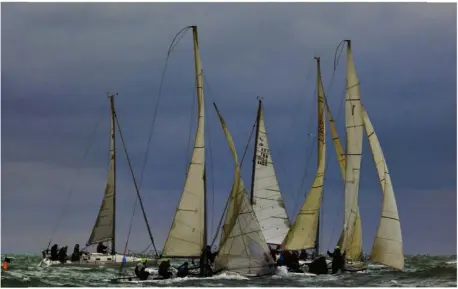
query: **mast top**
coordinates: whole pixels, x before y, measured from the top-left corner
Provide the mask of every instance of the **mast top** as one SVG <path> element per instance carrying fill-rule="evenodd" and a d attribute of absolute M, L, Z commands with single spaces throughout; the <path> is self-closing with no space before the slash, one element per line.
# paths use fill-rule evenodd
<path fill-rule="evenodd" d="M 107 92 L 108 96 L 108 98 L 111 98 L 115 96 L 116 95 L 117 97 L 118 93 Z"/>

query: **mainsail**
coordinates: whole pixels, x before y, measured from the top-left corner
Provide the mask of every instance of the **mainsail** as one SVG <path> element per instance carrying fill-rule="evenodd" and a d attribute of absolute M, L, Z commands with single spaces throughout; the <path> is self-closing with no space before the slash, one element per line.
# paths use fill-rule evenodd
<path fill-rule="evenodd" d="M 324 91 L 321 78 L 320 61 L 317 57 L 317 88 L 318 118 L 318 166 L 316 175 L 312 186 L 302 207 L 284 241 L 284 248 L 287 250 L 300 250 L 315 247 L 317 242 L 317 235 L 319 228 L 319 216 L 321 204 L 324 181 L 326 148 L 325 133 Z"/>
<path fill-rule="evenodd" d="M 371 254 L 371 260 L 391 267 L 402 271 L 404 267 L 404 260 L 402 236 L 398 211 L 390 176 L 388 170 L 387 164 L 382 151 L 381 146 L 365 109 L 362 106 L 362 116 L 372 153 L 383 194 L 382 212 L 379 225 Z"/>
<path fill-rule="evenodd" d="M 346 126 L 346 153 L 345 176 L 345 203 L 344 226 L 344 233 L 342 245 L 342 249 L 346 252 L 346 258 L 349 260 L 358 260 L 360 257 L 360 250 L 354 250 L 354 248 L 358 248 L 362 240 L 353 240 L 358 210 L 358 198 L 362 152 L 363 121 L 362 121 L 360 97 L 360 90 L 359 83 L 351 51 L 351 42 L 347 39 L 347 62 L 346 85 L 345 110 Z M 352 246 L 356 243 L 358 246 Z"/>
<path fill-rule="evenodd" d="M 204 179 L 205 165 L 204 121 L 204 105 L 203 84 L 202 71 L 200 59 L 197 32 L 197 28 L 193 25 L 193 36 L 196 79 L 197 98 L 198 104 L 198 121 L 192 157 L 189 166 L 183 192 L 170 230 L 162 253 L 164 256 L 183 257 L 196 257 L 201 256 L 202 250 L 205 246 L 205 198 L 205 183 Z"/>
<path fill-rule="evenodd" d="M 244 185 L 241 179 L 240 167 L 234 144 L 225 122 L 215 104 L 216 111 L 218 115 L 230 149 L 234 159 L 235 168 L 234 181 L 229 202 L 230 202 L 226 217 L 225 225 L 220 243 L 220 249 L 215 261 L 215 268 L 217 271 L 222 270 L 226 270 L 245 275 L 251 275 L 260 276 L 273 273 L 275 269 L 273 260 L 258 221 L 248 199 Z"/>
<path fill-rule="evenodd" d="M 259 103 L 257 119 L 256 131 L 255 150 L 253 156 L 253 165 L 251 191 L 251 202 L 253 209 L 260 224 L 262 232 L 268 244 L 281 244 L 289 230 L 290 226 L 284 203 L 276 176 L 272 159 L 270 152 L 266 129 L 265 125 L 261 99 L 259 99 Z"/>
<path fill-rule="evenodd" d="M 98 242 L 111 241 L 111 247 L 113 255 L 115 251 L 115 211 L 116 203 L 115 205 L 116 181 L 116 163 L 115 140 L 115 115 L 113 94 L 109 96 L 110 102 L 111 115 L 110 128 L 110 157 L 107 182 L 103 199 L 96 221 L 89 239 L 86 244 L 87 246 L 98 243 Z"/>
<path fill-rule="evenodd" d="M 342 178 L 345 182 L 345 172 L 346 160 L 344 150 L 340 140 L 334 120 L 332 116 L 330 108 L 327 102 L 326 95 L 325 98 L 325 102 L 328 119 L 329 124 L 334 146 L 336 151 L 337 159 L 340 167 Z M 357 212 L 354 226 L 353 235 L 349 238 L 352 242 L 346 250 L 350 252 L 350 256 L 355 259 L 353 260 L 359 259 L 362 255 L 362 236 L 361 221 L 359 213 L 359 206 L 357 206 Z M 342 247 L 344 232 L 342 230 L 338 243 L 339 246 Z M 358 258 L 358 254 L 355 252 L 360 252 Z"/>

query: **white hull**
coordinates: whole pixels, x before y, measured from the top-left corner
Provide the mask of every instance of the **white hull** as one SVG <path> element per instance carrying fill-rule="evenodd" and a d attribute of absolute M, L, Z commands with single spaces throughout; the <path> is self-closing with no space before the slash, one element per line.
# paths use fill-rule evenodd
<path fill-rule="evenodd" d="M 300 265 L 309 264 L 313 262 L 313 260 L 305 260 L 305 261 L 303 260 L 299 260 L 299 263 Z M 326 262 L 328 265 L 332 263 L 332 260 L 328 259 L 326 259 Z"/>
<path fill-rule="evenodd" d="M 140 262 L 141 258 L 139 257 L 121 255 L 122 254 L 114 254 L 116 255 L 97 253 L 90 253 L 87 255 L 82 255 L 80 261 L 76 262 L 72 262 L 68 259 L 64 264 L 59 261 L 52 261 L 48 258 L 43 259 L 39 264 L 39 266 L 90 266 L 112 266 L 116 267 L 122 264 L 123 258 L 125 256 L 127 265 L 134 264 Z"/>

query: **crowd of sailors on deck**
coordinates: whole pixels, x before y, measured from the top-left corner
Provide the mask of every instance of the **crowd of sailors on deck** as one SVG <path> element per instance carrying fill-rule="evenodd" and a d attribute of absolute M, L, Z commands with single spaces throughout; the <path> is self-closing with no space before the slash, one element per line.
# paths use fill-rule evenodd
<path fill-rule="evenodd" d="M 80 250 L 80 245 L 76 244 L 74 247 L 73 252 L 69 258 L 68 253 L 67 255 L 68 248 L 67 246 L 63 246 L 59 248 L 58 244 L 54 244 L 51 248 L 46 250 L 42 251 L 43 258 L 48 258 L 52 261 L 58 261 L 64 264 L 68 259 L 72 262 L 79 262 L 82 255 L 86 255 L 89 253 L 83 250 Z M 99 242 L 97 246 L 97 253 L 108 254 L 108 248 L 103 242 Z"/>
<path fill-rule="evenodd" d="M 328 274 L 328 266 L 324 256 L 317 256 L 316 252 L 307 255 L 306 250 L 296 251 L 291 251 L 283 250 L 279 247 L 270 249 L 271 256 L 278 266 L 286 266 L 289 272 L 304 273 L 299 261 L 313 260 L 308 264 L 308 272 L 316 274 Z M 70 257 L 67 254 L 67 246 L 59 247 L 56 243 L 49 249 L 42 251 L 43 258 L 48 258 L 52 261 L 58 261 L 64 264 L 68 259 L 72 262 L 78 262 L 83 254 L 87 255 L 89 253 L 79 249 L 79 244 L 76 244 Z M 337 245 L 335 249 L 332 253 L 327 251 L 328 256 L 332 258 L 331 274 L 337 273 L 343 269 L 345 265 L 345 252 L 341 252 Z M 158 272 L 160 277 L 164 279 L 172 278 L 174 276 L 170 271 L 170 263 L 168 259 L 162 259 L 160 263 Z M 146 280 L 150 274 L 146 269 L 147 259 L 142 259 L 135 268 L 135 275 L 141 280 Z M 188 262 L 184 262 L 181 266 L 177 267 L 177 272 L 176 277 L 184 278 L 189 275 L 189 270 L 199 268 L 199 266 L 190 268 Z M 207 275 L 213 275 L 211 266 L 214 262 L 218 252 L 211 252 L 211 247 L 207 245 L 207 254 L 208 262 Z M 108 254 L 108 248 L 103 242 L 99 242 L 97 248 L 97 253 Z M 194 259 L 191 264 L 194 265 Z"/>
<path fill-rule="evenodd" d="M 281 250 L 279 245 L 277 248 L 271 248 L 271 253 L 273 260 L 277 262 L 277 266 L 286 266 L 289 272 L 302 273 L 304 272 L 299 262 L 301 260 L 305 261 L 309 259 L 313 261 L 308 264 L 308 271 L 306 272 L 317 274 L 328 274 L 328 267 L 325 256 L 317 256 L 316 250 L 311 254 L 307 254 L 306 250 L 296 251 L 291 251 Z M 332 253 L 327 251 L 328 256 L 332 258 L 331 274 L 335 274 L 344 269 L 345 263 L 345 251 L 343 254 L 340 250 L 340 246 L 336 246 L 336 247 Z M 278 260 L 276 259 L 278 254 Z"/>

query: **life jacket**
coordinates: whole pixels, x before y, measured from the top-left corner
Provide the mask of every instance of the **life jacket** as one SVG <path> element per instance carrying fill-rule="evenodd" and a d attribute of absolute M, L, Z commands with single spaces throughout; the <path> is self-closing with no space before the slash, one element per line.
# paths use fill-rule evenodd
<path fill-rule="evenodd" d="M 8 268 L 8 262 L 5 260 L 4 259 L 2 269 L 5 270 L 9 269 Z"/>

